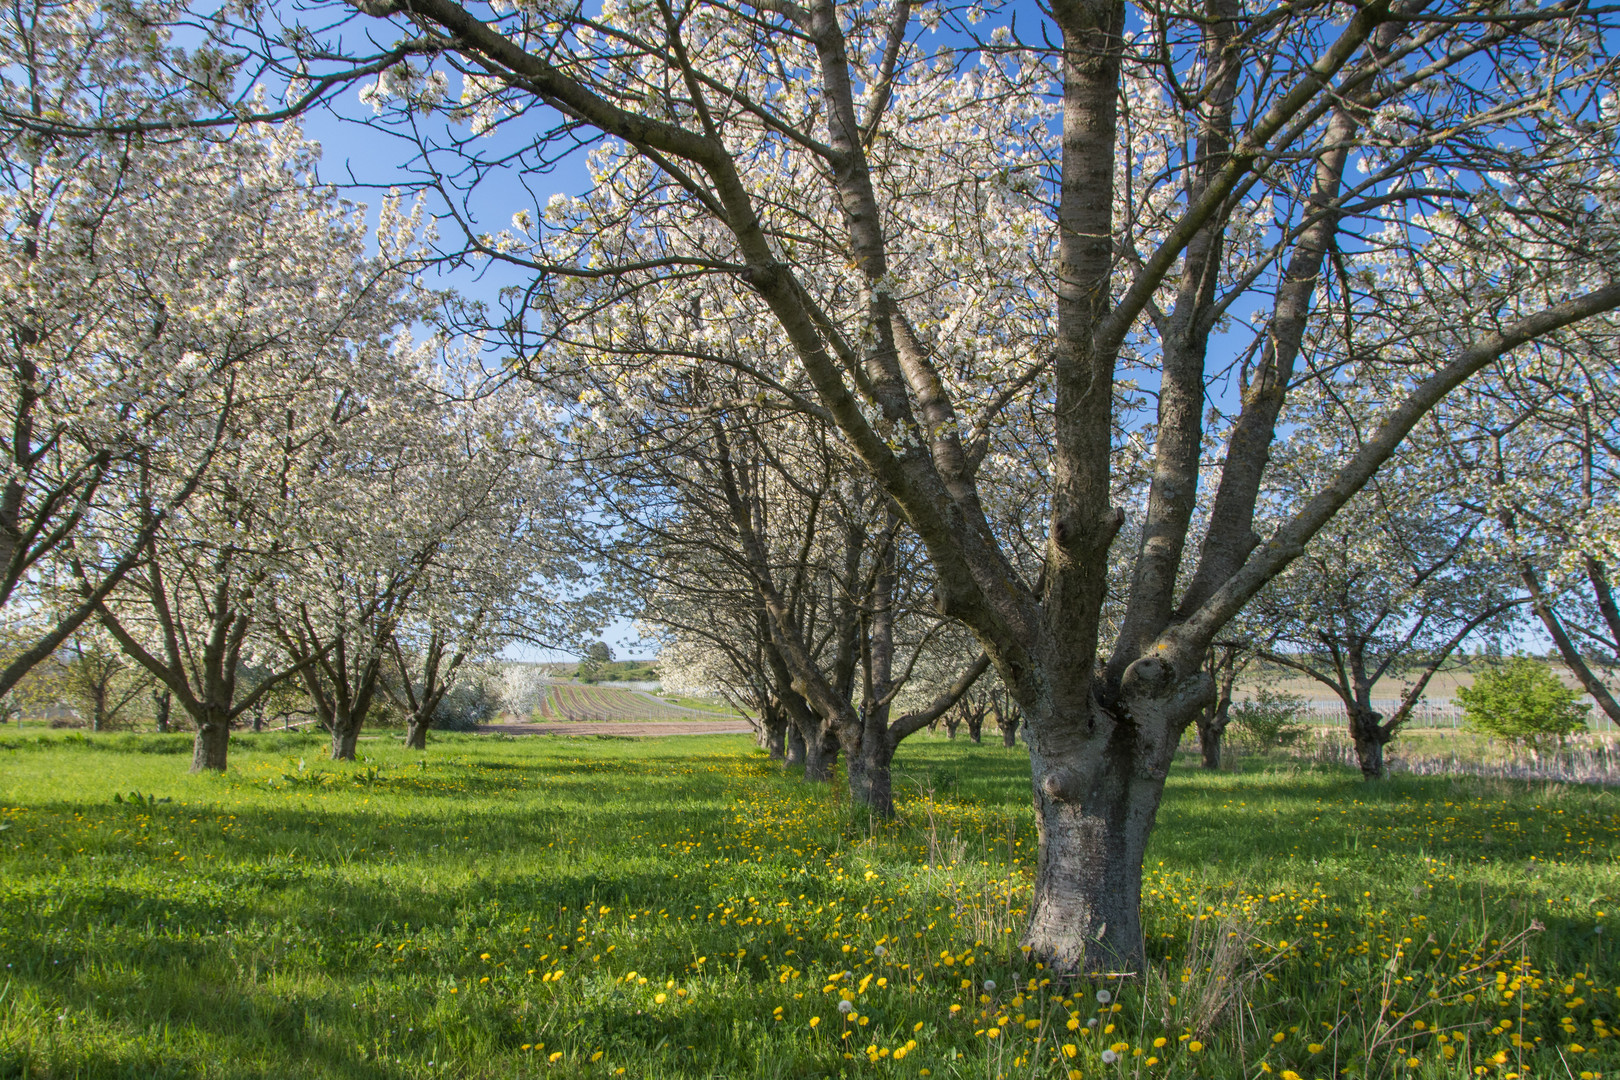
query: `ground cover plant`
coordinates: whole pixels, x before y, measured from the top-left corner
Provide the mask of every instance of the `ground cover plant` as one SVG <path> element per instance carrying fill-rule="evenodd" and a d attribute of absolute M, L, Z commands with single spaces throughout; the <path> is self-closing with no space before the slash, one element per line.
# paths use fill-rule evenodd
<path fill-rule="evenodd" d="M 1180 757 L 1148 856 L 1144 884 L 1146 977 L 1055 981 L 1018 948 L 1036 857 L 1025 753 L 933 738 L 907 741 L 897 761 L 898 821 L 882 823 L 840 801 L 841 785 L 806 785 L 783 775 L 741 736 L 647 740 L 443 736 L 425 757 L 388 738 L 363 741 L 359 763 L 321 761 L 322 737 L 277 733 L 237 738 L 229 774 L 187 775 L 188 736 L 28 734 L 0 740 L 0 1076 L 285 1077 L 1305 1077 L 1620 1077 L 1620 1050 L 1611 1037 L 1620 973 L 1607 933 L 1620 897 L 1616 796 L 1598 789 L 1447 777 L 1401 777 L 1366 786 L 1349 770 L 1246 758 L 1235 771 L 1200 772 L 1193 752 Z"/>

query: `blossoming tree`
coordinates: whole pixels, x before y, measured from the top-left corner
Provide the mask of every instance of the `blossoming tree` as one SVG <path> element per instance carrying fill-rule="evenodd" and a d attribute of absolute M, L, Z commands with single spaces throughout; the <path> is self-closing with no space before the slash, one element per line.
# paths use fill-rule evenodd
<path fill-rule="evenodd" d="M 517 230 L 496 236 L 477 224 L 477 182 L 444 207 L 467 225 L 467 249 L 534 271 L 534 286 L 514 292 L 513 322 L 661 293 L 673 303 L 697 276 L 718 277 L 780 344 L 737 371 L 818 417 L 883 490 L 929 554 L 939 610 L 969 627 L 1026 716 L 1041 851 L 1026 944 L 1056 970 L 1139 968 L 1141 861 L 1179 735 L 1213 694 L 1204 659 L 1219 632 L 1351 500 L 1420 420 L 1479 370 L 1539 337 L 1620 305 L 1605 199 L 1575 226 L 1541 217 L 1521 178 L 1567 174 L 1555 132 L 1582 124 L 1589 88 L 1609 78 L 1607 9 L 1417 0 L 1273 7 L 1218 0 L 1199 6 L 1067 0 L 1051 5 L 1050 42 L 1018 43 L 1007 28 L 962 53 L 979 8 L 775 0 L 738 6 L 702 0 L 604 3 L 599 10 L 450 0 L 355 0 L 369 44 L 354 50 L 346 19 L 266 27 L 252 20 L 298 17 L 277 7 L 226 8 L 214 25 L 289 74 L 297 101 L 384 67 L 371 100 L 405 130 L 436 107 L 500 138 L 423 140 L 419 162 L 440 192 L 509 163 L 544 169 L 583 139 L 614 139 L 596 202 L 616 214 L 568 255 Z M 1377 387 L 1376 421 L 1289 517 L 1261 537 L 1256 503 L 1291 388 L 1303 379 Z M 1048 455 L 1039 573 L 1019 573 L 1009 537 L 994 527 L 980 470 L 985 433 L 1015 415 L 1041 430 Z M 1438 207 L 1464 222 L 1504 211 L 1564 240 L 1496 260 L 1498 274 L 1440 311 L 1420 299 L 1451 268 L 1421 255 L 1435 234 L 1418 221 Z M 1102 638 L 1113 547 L 1125 520 L 1112 475 L 1118 437 L 1151 425 L 1146 491 L 1135 510 L 1117 634 Z M 1049 315 L 1038 344 L 987 358 L 951 315 L 982 310 L 983 298 Z M 1007 123 L 920 127 L 928 104 L 987 86 L 1022 130 L 1009 139 Z M 1009 228 L 1026 206 L 1038 210 L 1036 251 L 986 277 L 975 228 Z M 1206 429 L 1208 398 L 1231 372 L 1241 373 L 1241 401 Z M 920 263 L 968 254 L 946 289 Z M 1254 321 L 1244 346 L 1216 333 L 1241 317 Z M 1206 529 L 1191 533 L 1200 486 L 1211 492 Z M 1312 327 L 1351 325 L 1342 351 Z M 1593 166 L 1611 184 L 1612 147 Z"/>
<path fill-rule="evenodd" d="M 1197 13 L 1148 4 L 1134 23 L 1124 3 L 1067 0 L 1052 9 L 1058 41 L 1050 65 L 1001 34 L 999 56 L 972 69 L 1026 125 L 1020 140 L 971 124 L 918 141 L 906 92 L 956 70 L 958 56 L 914 24 L 912 6 L 608 4 L 594 17 L 564 8 L 366 0 L 360 11 L 391 22 L 427 66 L 389 83 L 401 111 L 441 106 L 495 129 L 544 105 L 559 122 L 526 153 L 536 165 L 592 130 L 618 140 L 597 191 L 616 216 L 569 257 L 517 234 L 468 233 L 473 248 L 538 272 L 522 312 L 606 307 L 652 291 L 674 300 L 695 275 L 721 275 L 735 304 L 769 321 L 789 360 L 773 349 L 741 371 L 820 417 L 883 489 L 929 553 L 939 609 L 970 627 L 1026 717 L 1041 843 L 1027 945 L 1057 970 L 1140 966 L 1140 866 L 1175 744 L 1212 692 L 1204 660 L 1217 633 L 1361 488 L 1426 413 L 1478 370 L 1530 340 L 1620 304 L 1599 260 L 1550 251 L 1514 264 L 1512 291 L 1482 290 L 1432 334 L 1356 338 L 1365 349 L 1318 366 L 1306 330 L 1418 287 L 1387 272 L 1387 244 L 1422 246 L 1420 231 L 1389 229 L 1438 201 L 1463 218 L 1500 204 L 1536 211 L 1505 190 L 1549 148 L 1545 132 L 1579 113 L 1581 88 L 1607 76 L 1599 16 L 1552 8 L 1510 14 L 1462 2 L 1256 9 L 1218 2 Z M 1323 381 L 1353 377 L 1384 392 L 1367 435 L 1268 537 L 1257 535 L 1256 501 L 1290 388 L 1304 375 Z M 979 433 L 1018 409 L 1036 411 L 1050 451 L 1041 573 L 1020 575 L 984 507 Z M 988 224 L 1032 201 L 1042 212 L 1040 257 L 996 280 L 966 262 L 960 291 L 912 288 L 915 259 L 949 251 L 969 201 Z M 1116 435 L 1150 420 L 1155 432 L 1118 632 L 1105 651 L 1101 633 L 1111 549 L 1124 521 L 1111 478 Z M 1004 283 L 1008 305 L 1045 305 L 1050 325 L 1037 348 L 989 365 L 960 344 L 950 314 Z M 1235 367 L 1245 374 L 1242 402 L 1217 432 L 1203 426 L 1210 388 Z M 1215 330 L 1240 311 L 1255 318 L 1252 349 L 1210 351 Z M 1121 415 L 1118 387 L 1141 372 L 1151 383 L 1151 417 Z M 1212 489 L 1207 528 L 1189 545 L 1198 489 Z M 1040 150 L 1047 101 L 1061 130 L 1050 158 Z M 300 56 L 318 72 L 335 41 Z M 914 173 L 922 198 L 893 198 Z M 1211 433 L 1223 443 L 1215 466 L 1203 452 Z M 460 73 L 456 97 L 434 72 Z"/>

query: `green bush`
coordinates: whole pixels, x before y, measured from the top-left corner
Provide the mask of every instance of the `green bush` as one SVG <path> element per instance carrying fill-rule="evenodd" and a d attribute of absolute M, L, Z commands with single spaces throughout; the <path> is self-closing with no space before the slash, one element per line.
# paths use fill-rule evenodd
<path fill-rule="evenodd" d="M 1258 749 L 1292 745 L 1305 735 L 1307 728 L 1295 722 L 1305 703 L 1303 698 L 1295 695 L 1263 688 L 1252 698 L 1232 703 L 1229 715 L 1229 723 L 1238 742 L 1247 747 Z"/>
<path fill-rule="evenodd" d="M 1548 664 L 1536 659 L 1522 656 L 1509 658 L 1480 672 L 1472 686 L 1459 688 L 1458 697 L 1464 707 L 1464 719 L 1469 727 L 1491 737 L 1512 741 L 1536 742 L 1553 737 L 1560 738 L 1586 729 L 1586 716 L 1591 707 L 1579 701 L 1580 694 L 1564 685 Z"/>

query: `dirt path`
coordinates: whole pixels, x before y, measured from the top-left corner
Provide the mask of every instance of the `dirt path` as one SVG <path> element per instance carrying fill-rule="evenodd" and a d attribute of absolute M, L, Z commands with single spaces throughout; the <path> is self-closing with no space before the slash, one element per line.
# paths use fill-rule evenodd
<path fill-rule="evenodd" d="M 678 735 L 746 734 L 752 730 L 746 721 L 715 720 L 711 721 L 514 723 L 509 724 L 479 725 L 478 733 L 518 735 L 594 736 L 642 737 Z"/>

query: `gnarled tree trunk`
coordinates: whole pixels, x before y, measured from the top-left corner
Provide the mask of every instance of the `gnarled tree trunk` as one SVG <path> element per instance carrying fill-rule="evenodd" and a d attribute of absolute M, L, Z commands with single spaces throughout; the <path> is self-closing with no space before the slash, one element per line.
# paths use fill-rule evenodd
<path fill-rule="evenodd" d="M 1383 723 L 1383 716 L 1369 707 L 1354 704 L 1349 710 L 1349 727 L 1354 746 L 1358 764 L 1364 780 L 1379 780 L 1387 775 L 1385 763 L 1385 747 L 1395 736 Z"/>
<path fill-rule="evenodd" d="M 229 715 L 225 710 L 207 709 L 199 716 L 193 717 L 197 723 L 191 772 L 210 771 L 223 772 L 227 769 L 229 729 Z"/>
<path fill-rule="evenodd" d="M 830 782 L 833 778 L 839 750 L 839 744 L 835 736 L 824 730 L 818 730 L 805 736 L 805 764 L 804 779 L 808 782 Z"/>
<path fill-rule="evenodd" d="M 421 750 L 426 750 L 427 733 L 431 725 L 431 717 L 414 714 L 408 719 L 407 726 L 406 748 L 410 749 Z"/>
<path fill-rule="evenodd" d="M 356 759 L 357 743 L 361 728 L 363 717 L 347 710 L 341 710 L 332 715 L 331 732 L 332 736 L 331 751 L 331 760 L 352 761 Z"/>
<path fill-rule="evenodd" d="M 1032 723 L 1029 740 L 1039 845 L 1036 884 L 1025 942 L 1034 957 L 1057 971 L 1140 972 L 1145 962 L 1140 909 L 1141 870 L 1146 848 L 1179 738 L 1213 690 L 1201 671 L 1178 679 L 1160 661 L 1138 661 L 1152 678 L 1131 681 L 1158 685 L 1124 694 L 1111 710 L 1078 693 L 1044 724 Z M 1087 733 L 1081 737 L 1095 752 L 1058 756 L 1051 733 L 1063 727 Z M 1074 718 L 1068 726 L 1052 722 L 1063 715 Z"/>
<path fill-rule="evenodd" d="M 769 724 L 766 728 L 765 748 L 771 761 L 781 763 L 785 761 L 785 745 L 788 725 L 778 717 L 776 722 Z"/>
<path fill-rule="evenodd" d="M 1206 770 L 1219 770 L 1221 766 L 1223 737 L 1229 723 L 1231 697 L 1229 691 L 1210 707 L 1200 711 L 1196 719 L 1202 768 Z"/>
<path fill-rule="evenodd" d="M 864 806 L 881 817 L 889 818 L 894 816 L 892 789 L 892 769 L 893 749 L 885 737 L 863 739 L 859 747 L 846 753 L 849 790 L 853 804 Z"/>
<path fill-rule="evenodd" d="M 1004 748 L 1012 748 L 1016 746 L 1020 718 L 1017 714 L 1005 715 L 997 713 L 996 723 L 1001 733 Z"/>

